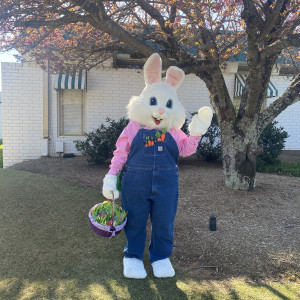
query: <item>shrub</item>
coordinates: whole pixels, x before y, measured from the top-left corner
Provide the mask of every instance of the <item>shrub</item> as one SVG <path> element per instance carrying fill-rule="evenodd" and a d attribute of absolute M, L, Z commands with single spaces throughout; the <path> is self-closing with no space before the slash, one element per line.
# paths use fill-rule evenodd
<path fill-rule="evenodd" d="M 212 161 L 221 162 L 222 157 L 221 144 L 220 130 L 218 124 L 217 116 L 218 115 L 214 114 L 213 115 L 212 121 L 210 126 L 205 134 L 201 139 L 196 151 L 196 154 L 199 159 L 203 159 L 206 161 Z"/>
<path fill-rule="evenodd" d="M 113 156 L 113 152 L 115 148 L 116 141 L 123 130 L 129 122 L 129 119 L 122 118 L 117 121 L 107 118 L 106 121 L 108 125 L 101 124 L 99 128 L 89 133 L 85 133 L 86 140 L 83 141 L 79 140 L 74 141 L 77 150 L 83 154 L 89 156 L 88 161 L 92 162 L 96 164 L 101 164 Z M 285 140 L 288 136 L 287 132 L 281 127 L 276 127 L 277 122 L 275 121 L 267 125 L 260 137 L 258 143 L 263 149 L 263 153 L 257 157 L 257 164 L 258 168 L 276 163 L 278 157 L 284 148 Z M 222 158 L 221 141 L 221 135 L 216 114 L 214 113 L 211 124 L 206 133 L 202 138 L 197 148 L 196 154 L 199 159 L 203 159 L 207 161 L 213 161 L 220 162 Z M 188 133 L 188 121 L 186 120 L 182 128 L 185 133 Z"/>
<path fill-rule="evenodd" d="M 283 127 L 278 127 L 275 125 L 279 122 L 273 121 L 272 123 L 268 124 L 262 133 L 259 139 L 258 143 L 263 149 L 263 153 L 257 157 L 257 166 L 259 167 L 263 165 L 271 165 L 277 162 L 277 159 L 281 153 L 284 148 L 285 144 L 285 140 L 288 136 L 287 132 L 283 130 Z"/>
<path fill-rule="evenodd" d="M 87 138 L 83 141 L 79 140 L 74 141 L 76 148 L 79 151 L 84 155 L 88 155 L 89 157 L 88 161 L 97 164 L 102 164 L 108 159 L 112 157 L 116 142 L 119 136 L 123 130 L 129 122 L 129 120 L 122 118 L 117 121 L 107 118 L 106 121 L 107 125 L 101 124 L 99 128 L 83 135 Z"/>
<path fill-rule="evenodd" d="M 189 124 L 188 119 L 185 119 L 185 121 L 182 127 L 181 128 L 181 129 L 184 133 L 188 135 L 189 131 L 188 130 L 188 126 Z"/>
<path fill-rule="evenodd" d="M 288 136 L 287 132 L 283 130 L 283 127 L 277 127 L 276 124 L 279 123 L 275 121 L 267 125 L 267 126 L 262 133 L 258 141 L 258 145 L 263 148 L 263 153 L 257 157 L 257 167 L 261 169 L 264 165 L 271 165 L 278 162 L 278 158 L 284 148 L 285 140 Z M 196 153 L 199 159 L 203 159 L 207 161 L 213 161 L 220 162 L 222 158 L 221 153 L 222 155 L 221 142 L 220 131 L 216 115 L 214 113 L 211 125 L 206 134 L 202 138 L 198 146 Z"/>
<path fill-rule="evenodd" d="M 182 127 L 181 126 L 181 130 L 186 134 L 189 135 L 189 132 L 188 127 L 190 123 L 190 121 L 186 118 L 184 123 Z M 190 113 L 191 117 L 192 117 L 199 112 L 192 112 L 194 113 Z"/>

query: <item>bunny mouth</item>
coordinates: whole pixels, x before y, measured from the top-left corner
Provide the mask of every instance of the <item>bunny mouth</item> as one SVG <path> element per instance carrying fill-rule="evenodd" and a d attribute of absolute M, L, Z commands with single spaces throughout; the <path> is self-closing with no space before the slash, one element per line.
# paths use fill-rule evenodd
<path fill-rule="evenodd" d="M 160 119 L 153 117 L 153 119 L 156 125 L 159 125 L 163 119 Z"/>

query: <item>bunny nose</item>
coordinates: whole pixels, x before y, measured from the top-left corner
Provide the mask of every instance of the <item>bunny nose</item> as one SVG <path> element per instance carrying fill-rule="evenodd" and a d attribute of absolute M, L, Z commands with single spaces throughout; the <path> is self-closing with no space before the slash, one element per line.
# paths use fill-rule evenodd
<path fill-rule="evenodd" d="M 162 115 L 163 115 L 165 111 L 164 110 L 163 108 L 159 108 L 158 111 L 159 114 Z"/>

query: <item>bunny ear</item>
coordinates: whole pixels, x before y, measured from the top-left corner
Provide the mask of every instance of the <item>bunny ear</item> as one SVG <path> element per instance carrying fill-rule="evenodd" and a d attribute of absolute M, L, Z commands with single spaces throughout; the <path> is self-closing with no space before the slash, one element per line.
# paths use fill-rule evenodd
<path fill-rule="evenodd" d="M 154 53 L 149 57 L 144 66 L 144 77 L 146 85 L 149 84 L 156 83 L 154 82 L 159 82 L 161 79 L 161 72 L 162 64 L 161 59 L 158 53 Z"/>
<path fill-rule="evenodd" d="M 166 82 L 170 85 L 176 89 L 178 88 L 183 81 L 185 76 L 185 75 L 184 71 L 177 67 L 173 66 L 171 67 L 169 67 L 166 74 Z"/>

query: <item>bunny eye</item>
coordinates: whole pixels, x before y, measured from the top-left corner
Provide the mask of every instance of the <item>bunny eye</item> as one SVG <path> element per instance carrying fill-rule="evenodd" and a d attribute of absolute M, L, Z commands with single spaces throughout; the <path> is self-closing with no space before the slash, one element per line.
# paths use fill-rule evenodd
<path fill-rule="evenodd" d="M 151 97 L 150 100 L 150 105 L 152 106 L 153 105 L 157 105 L 157 101 L 156 97 Z"/>
<path fill-rule="evenodd" d="M 171 109 L 173 105 L 173 102 L 170 98 L 167 102 L 166 107 L 170 108 Z"/>

